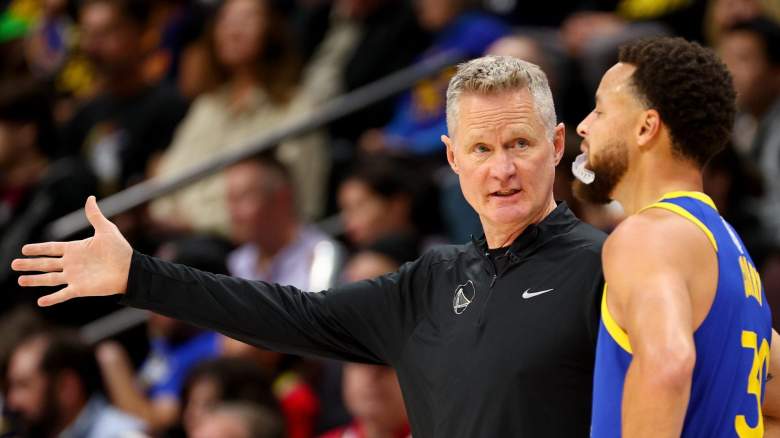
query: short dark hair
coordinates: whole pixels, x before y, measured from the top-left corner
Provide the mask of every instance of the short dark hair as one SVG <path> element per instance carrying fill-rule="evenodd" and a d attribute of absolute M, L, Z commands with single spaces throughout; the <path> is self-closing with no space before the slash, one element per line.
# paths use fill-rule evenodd
<path fill-rule="evenodd" d="M 780 66 L 780 24 L 763 17 L 758 17 L 746 21 L 738 22 L 727 30 L 727 34 L 734 32 L 747 32 L 752 34 L 759 38 L 764 43 L 764 53 L 769 64 L 773 66 Z"/>
<path fill-rule="evenodd" d="M 149 22 L 151 11 L 151 6 L 149 0 L 83 0 L 79 8 L 80 12 L 89 6 L 95 4 L 106 3 L 116 8 L 122 18 L 126 19 L 140 28 L 145 28 Z"/>
<path fill-rule="evenodd" d="M 81 340 L 75 332 L 62 329 L 48 329 L 39 331 L 27 337 L 20 345 L 39 340 L 44 342 L 43 352 L 39 366 L 41 373 L 50 378 L 55 378 L 63 372 L 68 371 L 74 372 L 78 376 L 87 398 L 98 392 L 102 392 L 103 388 L 100 371 L 93 348 Z"/>
<path fill-rule="evenodd" d="M 237 164 L 253 164 L 271 172 L 278 181 L 284 186 L 294 186 L 293 176 L 289 168 L 276 157 L 275 150 L 267 150 L 251 156 L 240 162 Z"/>
<path fill-rule="evenodd" d="M 735 94 L 731 76 L 726 67 L 713 50 L 703 47 L 697 43 L 678 38 L 663 37 L 637 40 L 620 47 L 619 62 L 635 65 L 636 69 L 632 76 L 632 82 L 640 98 L 650 108 L 657 110 L 665 124 L 669 127 L 673 148 L 676 152 L 702 166 L 726 145 L 730 137 L 736 111 Z"/>
<path fill-rule="evenodd" d="M 372 191 L 384 199 L 388 199 L 405 195 L 411 198 L 415 192 L 414 186 L 418 179 L 411 169 L 402 159 L 389 156 L 380 156 L 367 158 L 357 162 L 351 169 L 344 180 L 355 180 L 363 183 Z"/>
<path fill-rule="evenodd" d="M 271 390 L 271 383 L 270 376 L 262 369 L 253 362 L 243 358 L 221 357 L 201 362 L 190 371 L 184 381 L 182 392 L 182 399 L 188 401 L 194 384 L 201 380 L 212 380 L 217 386 L 219 402 L 249 402 L 264 406 L 274 411 L 279 409 L 278 403 Z"/>
<path fill-rule="evenodd" d="M 53 157 L 59 151 L 58 137 L 52 114 L 50 110 L 53 100 L 50 88 L 44 83 L 26 80 L 9 81 L 0 87 L 0 120 L 17 124 L 33 124 L 36 130 L 36 141 L 38 150 L 46 156 Z"/>

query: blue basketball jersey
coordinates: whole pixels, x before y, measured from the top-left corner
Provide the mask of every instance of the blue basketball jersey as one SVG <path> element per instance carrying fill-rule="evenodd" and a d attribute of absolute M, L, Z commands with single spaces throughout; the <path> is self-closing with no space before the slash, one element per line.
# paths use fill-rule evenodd
<path fill-rule="evenodd" d="M 741 240 L 733 229 L 719 214 L 712 200 L 701 192 L 672 192 L 647 208 L 662 208 L 677 214 L 697 225 L 707 236 L 717 254 L 718 268 L 718 283 L 711 309 L 694 334 L 696 357 L 689 403 L 681 437 L 762 437 L 764 428 L 760 410 L 767 376 L 772 329 L 770 311 L 757 271 Z M 628 334 L 612 319 L 606 300 L 608 289 L 605 284 L 601 307 L 602 313 L 597 345 L 591 435 L 596 438 L 621 437 L 621 407 L 624 379 L 633 355 Z"/>

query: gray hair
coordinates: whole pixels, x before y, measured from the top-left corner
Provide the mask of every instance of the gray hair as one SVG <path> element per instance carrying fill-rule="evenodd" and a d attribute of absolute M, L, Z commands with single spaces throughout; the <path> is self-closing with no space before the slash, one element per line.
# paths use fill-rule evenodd
<path fill-rule="evenodd" d="M 528 89 L 533 99 L 536 111 L 549 139 L 553 140 L 555 131 L 556 117 L 552 95 L 546 75 L 537 65 L 509 56 L 485 56 L 460 64 L 454 77 L 450 80 L 446 95 L 447 126 L 449 133 L 453 133 L 458 115 L 458 105 L 461 94 L 466 93 L 491 94 L 506 91 L 514 91 Z"/>

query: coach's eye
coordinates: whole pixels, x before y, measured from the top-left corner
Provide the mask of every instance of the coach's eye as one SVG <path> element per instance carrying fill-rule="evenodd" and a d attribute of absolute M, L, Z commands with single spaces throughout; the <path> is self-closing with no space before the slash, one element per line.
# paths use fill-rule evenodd
<path fill-rule="evenodd" d="M 490 151 L 490 148 L 486 145 L 481 143 L 474 145 L 474 151 L 478 153 L 485 153 Z"/>
<path fill-rule="evenodd" d="M 512 147 L 516 149 L 522 150 L 527 148 L 529 146 L 529 142 L 525 139 L 517 139 L 512 143 Z"/>

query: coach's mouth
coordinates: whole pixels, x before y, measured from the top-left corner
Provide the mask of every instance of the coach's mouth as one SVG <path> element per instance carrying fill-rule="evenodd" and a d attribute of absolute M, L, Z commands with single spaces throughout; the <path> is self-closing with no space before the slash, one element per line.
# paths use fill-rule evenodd
<path fill-rule="evenodd" d="M 495 191 L 490 193 L 489 197 L 504 198 L 510 198 L 516 195 L 522 191 L 521 189 L 504 189 L 506 190 Z"/>

